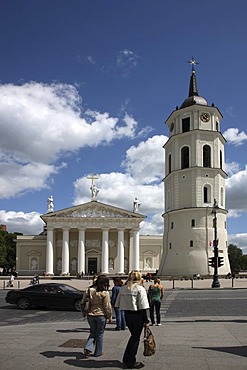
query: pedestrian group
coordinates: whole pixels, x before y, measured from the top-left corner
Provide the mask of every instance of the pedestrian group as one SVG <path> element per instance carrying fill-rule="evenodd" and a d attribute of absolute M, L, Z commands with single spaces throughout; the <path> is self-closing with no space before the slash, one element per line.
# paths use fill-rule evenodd
<path fill-rule="evenodd" d="M 141 273 L 134 269 L 129 275 L 127 280 L 124 284 L 120 277 L 114 277 L 111 298 L 109 292 L 110 281 L 106 275 L 102 274 L 93 280 L 93 285 L 86 290 L 81 301 L 82 312 L 87 311 L 86 315 L 90 329 L 90 333 L 84 348 L 84 353 L 85 357 L 93 356 L 97 357 L 103 355 L 103 340 L 104 332 L 107 322 L 112 323 L 112 310 L 114 311 L 116 319 L 116 325 L 115 330 L 126 330 L 126 326 L 131 334 L 123 354 L 123 367 L 131 369 L 141 367 L 140 363 L 136 361 L 136 357 L 143 328 L 147 328 L 150 325 L 155 325 L 155 314 L 156 316 L 156 324 L 160 327 L 160 311 L 161 301 L 164 295 L 164 288 L 160 283 L 160 279 L 155 278 L 153 284 L 149 286 L 148 293 L 143 285 L 143 281 Z M 151 324 L 149 324 L 148 311 L 150 312 L 150 316 Z"/>

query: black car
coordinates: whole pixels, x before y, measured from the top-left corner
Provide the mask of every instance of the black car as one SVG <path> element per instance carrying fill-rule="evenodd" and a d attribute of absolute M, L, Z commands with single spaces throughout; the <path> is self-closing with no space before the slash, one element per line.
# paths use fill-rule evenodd
<path fill-rule="evenodd" d="M 64 309 L 70 309 L 74 308 L 78 311 L 81 311 L 81 307 L 80 302 L 82 298 L 83 292 L 67 284 L 51 283 L 46 284 L 42 284 L 32 285 L 22 289 L 17 290 L 17 289 L 8 291 L 8 292 L 5 298 L 6 302 L 11 304 L 15 304 L 21 309 L 25 310 L 29 309 L 33 306 L 54 307 Z"/>

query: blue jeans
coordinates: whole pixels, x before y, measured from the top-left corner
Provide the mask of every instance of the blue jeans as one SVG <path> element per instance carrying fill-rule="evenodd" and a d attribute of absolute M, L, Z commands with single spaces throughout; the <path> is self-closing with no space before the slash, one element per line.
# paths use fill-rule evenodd
<path fill-rule="evenodd" d="M 116 326 L 118 330 L 122 329 L 123 330 L 127 329 L 126 328 L 125 314 L 124 310 L 120 310 L 118 307 L 114 307 L 114 311 L 116 316 Z"/>
<path fill-rule="evenodd" d="M 103 336 L 106 324 L 106 320 L 105 316 L 96 316 L 88 315 L 87 318 L 90 328 L 90 334 L 86 343 L 85 348 L 91 352 L 94 350 L 94 356 L 101 356 L 103 351 Z M 95 350 L 94 348 L 95 345 Z"/>

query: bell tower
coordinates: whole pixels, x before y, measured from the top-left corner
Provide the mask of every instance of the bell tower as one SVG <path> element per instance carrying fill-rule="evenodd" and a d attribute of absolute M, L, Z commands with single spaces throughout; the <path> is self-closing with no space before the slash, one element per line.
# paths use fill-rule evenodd
<path fill-rule="evenodd" d="M 163 251 L 159 272 L 160 275 L 174 275 L 191 276 L 197 273 L 204 275 L 213 274 L 213 270 L 209 265 L 209 258 L 213 256 L 213 244 L 215 232 L 214 213 L 215 199 L 218 205 L 217 212 L 217 235 L 219 256 L 224 258 L 224 265 L 219 268 L 219 274 L 227 274 L 230 270 L 227 248 L 227 240 L 225 198 L 225 180 L 227 176 L 225 172 L 224 147 L 226 141 L 220 131 L 222 115 L 218 108 L 213 105 L 209 106 L 205 98 L 201 97 L 198 92 L 195 68 L 196 63 L 193 57 L 190 62 L 192 66 L 188 96 L 184 101 L 181 106 L 171 113 L 166 122 L 170 132 L 169 139 L 164 145 L 165 157 L 164 199 L 165 199 Z"/>

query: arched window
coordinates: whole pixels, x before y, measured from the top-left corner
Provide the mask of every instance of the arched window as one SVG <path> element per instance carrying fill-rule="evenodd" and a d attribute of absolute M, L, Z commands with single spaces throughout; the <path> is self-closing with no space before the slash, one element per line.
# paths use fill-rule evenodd
<path fill-rule="evenodd" d="M 222 169 L 222 151 L 220 149 L 220 169 Z"/>
<path fill-rule="evenodd" d="M 211 201 L 211 189 L 210 185 L 205 185 L 203 189 L 203 199 L 204 203 L 210 203 Z"/>
<path fill-rule="evenodd" d="M 186 146 L 181 149 L 181 169 L 188 168 L 189 166 L 189 147 Z"/>
<path fill-rule="evenodd" d="M 169 154 L 168 161 L 168 172 L 170 175 L 171 171 L 171 154 Z"/>
<path fill-rule="evenodd" d="M 209 145 L 204 145 L 203 148 L 203 167 L 211 167 L 211 149 Z"/>

